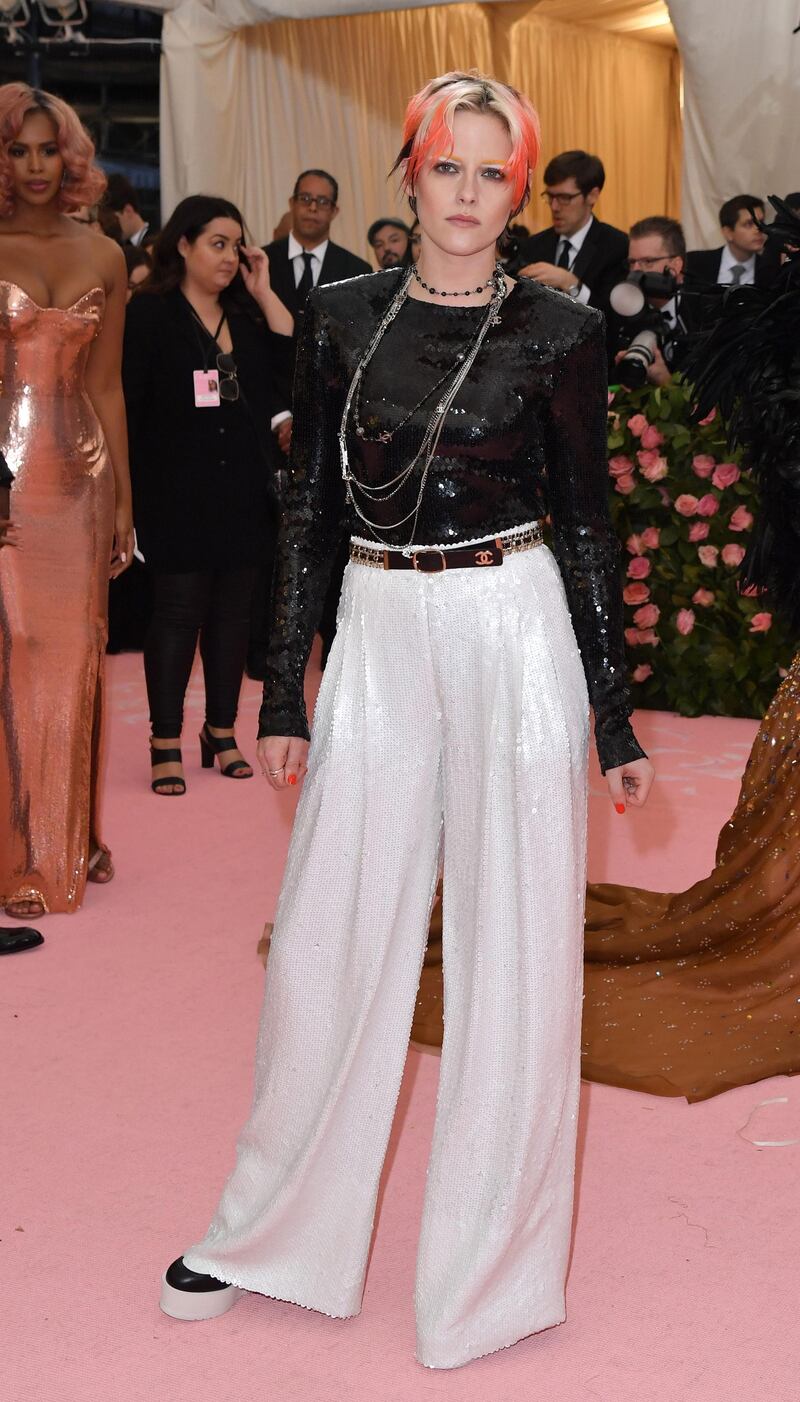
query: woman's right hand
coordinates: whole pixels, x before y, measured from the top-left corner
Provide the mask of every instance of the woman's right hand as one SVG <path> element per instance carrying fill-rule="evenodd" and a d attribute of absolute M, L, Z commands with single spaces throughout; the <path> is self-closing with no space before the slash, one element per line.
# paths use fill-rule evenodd
<path fill-rule="evenodd" d="M 296 737 L 276 736 L 268 736 L 258 740 L 257 753 L 259 763 L 263 773 L 272 787 L 277 790 L 295 786 L 307 771 L 309 744 L 307 740 Z"/>

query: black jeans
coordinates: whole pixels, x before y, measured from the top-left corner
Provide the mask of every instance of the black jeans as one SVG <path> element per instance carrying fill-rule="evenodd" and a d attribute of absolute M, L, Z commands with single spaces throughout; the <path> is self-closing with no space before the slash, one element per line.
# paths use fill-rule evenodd
<path fill-rule="evenodd" d="M 213 728 L 226 729 L 234 727 L 248 642 L 252 599 L 257 570 L 252 568 L 238 570 L 176 574 L 156 571 L 154 575 L 154 611 L 144 646 L 144 663 L 152 731 L 155 738 L 171 738 L 181 735 L 184 698 L 192 667 L 199 633 L 206 697 L 206 719 Z"/>

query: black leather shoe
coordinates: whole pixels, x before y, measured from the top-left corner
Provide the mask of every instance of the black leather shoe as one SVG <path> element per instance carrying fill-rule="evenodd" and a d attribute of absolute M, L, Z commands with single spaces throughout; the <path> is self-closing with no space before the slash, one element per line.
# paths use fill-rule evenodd
<path fill-rule="evenodd" d="M 43 936 L 36 930 L 31 927 L 22 926 L 18 928 L 0 928 L 0 954 L 10 954 L 34 948 L 44 943 Z"/>
<path fill-rule="evenodd" d="M 226 1283 L 212 1276 L 190 1270 L 181 1256 L 171 1264 L 163 1277 L 160 1305 L 161 1311 L 173 1318 L 189 1321 L 197 1321 L 218 1317 L 232 1307 L 243 1292 L 240 1288 Z"/>

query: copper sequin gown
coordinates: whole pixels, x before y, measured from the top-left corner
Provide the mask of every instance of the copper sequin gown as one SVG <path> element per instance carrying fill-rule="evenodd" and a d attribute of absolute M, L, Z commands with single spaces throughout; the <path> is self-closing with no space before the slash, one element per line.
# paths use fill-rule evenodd
<path fill-rule="evenodd" d="M 39 898 L 48 911 L 71 912 L 80 906 L 86 879 L 90 844 L 99 844 L 96 816 L 103 663 L 107 621 L 108 568 L 113 534 L 115 490 L 112 467 L 99 422 L 83 387 L 89 348 L 102 323 L 104 291 L 94 288 L 68 309 L 39 307 L 20 287 L 0 280 L 0 447 L 15 478 L 11 494 L 12 517 L 20 526 L 20 549 L 3 548 L 0 558 L 0 903 Z"/>
<path fill-rule="evenodd" d="M 616 885 L 590 885 L 587 891 L 582 1050 L 583 1078 L 661 1095 L 684 1095 L 693 1102 L 770 1076 L 800 1072 L 800 655 L 776 695 L 753 744 L 736 809 L 720 833 L 713 872 L 683 893 L 667 894 Z M 434 915 L 414 1026 L 415 1038 L 434 1046 L 441 1041 L 441 925 L 438 910 Z"/>

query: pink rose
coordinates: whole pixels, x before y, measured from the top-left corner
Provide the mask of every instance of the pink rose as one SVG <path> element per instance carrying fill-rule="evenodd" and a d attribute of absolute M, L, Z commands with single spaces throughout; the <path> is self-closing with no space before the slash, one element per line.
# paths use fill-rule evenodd
<path fill-rule="evenodd" d="M 643 580 L 648 576 L 651 570 L 651 562 L 647 557 L 641 556 L 637 556 L 632 558 L 628 565 L 627 572 L 628 578 L 635 580 Z"/>
<path fill-rule="evenodd" d="M 688 538 L 690 542 L 695 542 L 705 540 L 708 536 L 711 528 L 707 522 L 698 521 L 691 525 Z"/>
<path fill-rule="evenodd" d="M 741 475 L 739 467 L 732 463 L 722 463 L 717 466 L 712 478 L 713 485 L 721 489 L 724 489 L 738 481 Z"/>
<path fill-rule="evenodd" d="M 642 474 L 648 482 L 655 483 L 667 476 L 668 472 L 668 466 L 666 458 L 653 454 L 654 461 L 650 464 L 646 466 L 642 465 Z M 637 458 L 641 458 L 642 454 L 637 454 Z"/>
<path fill-rule="evenodd" d="M 658 549 L 660 545 L 660 528 L 648 527 L 641 535 L 642 544 L 648 549 Z"/>
<path fill-rule="evenodd" d="M 708 426 L 713 422 L 716 416 L 716 408 L 712 408 L 708 415 L 699 421 L 700 426 Z"/>
<path fill-rule="evenodd" d="M 738 566 L 744 558 L 745 552 L 744 548 L 740 545 L 731 543 L 725 546 L 722 550 L 722 559 L 725 564 L 731 566 Z"/>
<path fill-rule="evenodd" d="M 698 454 L 693 457 L 692 463 L 693 469 L 697 476 L 703 478 L 708 478 L 712 476 L 716 466 L 716 461 L 711 455 L 705 454 Z"/>
<path fill-rule="evenodd" d="M 643 536 L 635 533 L 626 540 L 626 550 L 632 555 L 642 555 L 645 551 L 645 546 Z"/>
<path fill-rule="evenodd" d="M 719 553 L 718 547 L 711 545 L 705 545 L 698 548 L 698 556 L 702 565 L 709 567 L 715 567 L 717 564 Z"/>
<path fill-rule="evenodd" d="M 697 508 L 697 514 L 703 517 L 710 517 L 716 514 L 719 508 L 719 503 L 717 498 L 711 493 L 707 493 L 698 501 Z"/>
<path fill-rule="evenodd" d="M 642 683 L 652 674 L 653 668 L 648 664 L 639 664 L 634 670 L 632 674 L 632 680 L 637 683 Z"/>
<path fill-rule="evenodd" d="M 609 460 L 609 473 L 612 478 L 618 478 L 622 476 L 631 474 L 634 469 L 634 464 L 631 458 L 624 455 L 614 455 Z"/>
<path fill-rule="evenodd" d="M 772 627 L 772 615 L 768 612 L 763 612 L 754 615 L 751 621 L 749 631 L 752 633 L 765 633 Z"/>
<path fill-rule="evenodd" d="M 644 449 L 653 449 L 657 448 L 665 442 L 663 434 L 653 425 L 648 423 L 642 432 L 641 437 L 641 444 Z"/>
<path fill-rule="evenodd" d="M 654 646 L 658 645 L 659 641 L 657 634 L 651 629 L 638 630 L 638 640 L 641 645 L 650 645 Z"/>
<path fill-rule="evenodd" d="M 690 494 L 682 494 L 677 497 L 674 504 L 677 511 L 685 517 L 690 517 L 696 514 L 698 506 L 698 498 Z"/>
<path fill-rule="evenodd" d="M 658 606 L 652 603 L 648 603 L 639 608 L 636 612 L 633 617 L 634 624 L 640 628 L 652 628 L 658 623 L 660 616 L 660 610 Z"/>
<path fill-rule="evenodd" d="M 695 624 L 695 615 L 693 610 L 689 609 L 680 609 L 676 617 L 676 626 L 679 633 L 683 636 L 687 636 L 693 631 Z"/>
<path fill-rule="evenodd" d="M 659 455 L 654 449 L 637 451 L 636 456 L 638 463 L 642 469 L 652 467 L 658 460 Z"/>
<path fill-rule="evenodd" d="M 738 506 L 731 516 L 729 524 L 731 531 L 740 532 L 748 530 L 752 527 L 754 518 L 752 514 L 743 506 Z"/>
<path fill-rule="evenodd" d="M 639 630 L 632 627 L 624 630 L 625 641 L 629 647 L 634 647 L 639 645 Z"/>
<path fill-rule="evenodd" d="M 715 592 L 703 588 L 698 588 L 695 592 L 692 598 L 692 602 L 701 607 L 709 607 L 715 602 Z"/>
<path fill-rule="evenodd" d="M 630 606 L 637 606 L 647 601 L 650 596 L 650 590 L 648 586 L 642 583 L 634 583 L 626 586 L 623 591 L 623 599 L 625 603 Z"/>
<path fill-rule="evenodd" d="M 607 397 L 607 406 L 611 405 L 615 397 L 614 392 L 608 390 Z"/>
<path fill-rule="evenodd" d="M 628 421 L 628 426 L 629 430 L 633 436 L 639 437 L 649 425 L 646 417 L 640 413 L 631 416 Z"/>
<path fill-rule="evenodd" d="M 635 491 L 636 487 L 636 483 L 632 475 L 620 476 L 615 483 L 615 489 L 619 494 L 628 495 Z"/>

